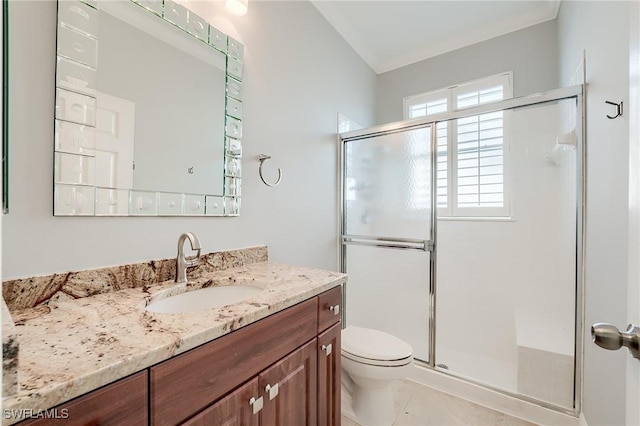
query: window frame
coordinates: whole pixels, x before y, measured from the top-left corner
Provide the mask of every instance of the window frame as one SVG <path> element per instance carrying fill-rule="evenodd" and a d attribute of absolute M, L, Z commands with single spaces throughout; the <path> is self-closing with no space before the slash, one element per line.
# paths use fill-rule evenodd
<path fill-rule="evenodd" d="M 510 152 L 509 133 L 510 124 L 509 111 L 503 111 L 503 132 L 502 139 L 503 161 L 502 165 L 503 187 L 503 207 L 458 207 L 458 190 L 457 186 L 458 170 L 458 135 L 455 129 L 455 120 L 446 121 L 447 143 L 446 198 L 447 202 L 446 207 L 438 207 L 438 218 L 450 219 L 493 219 L 502 220 L 511 218 Z M 431 103 L 445 99 L 447 100 L 447 107 L 446 112 L 462 111 L 486 103 L 480 103 L 467 107 L 457 108 L 457 98 L 458 94 L 488 89 L 499 85 L 503 87 L 503 99 L 513 98 L 513 72 L 509 71 L 415 95 L 404 97 L 403 102 L 403 116 L 404 120 L 427 117 L 436 113 L 429 114 L 427 110 L 425 115 L 412 116 L 411 106 Z"/>

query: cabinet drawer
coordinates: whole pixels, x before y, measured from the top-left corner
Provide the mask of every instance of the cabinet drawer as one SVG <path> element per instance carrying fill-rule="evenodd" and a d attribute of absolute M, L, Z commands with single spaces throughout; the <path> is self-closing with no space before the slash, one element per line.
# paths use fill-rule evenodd
<path fill-rule="evenodd" d="M 227 393 L 236 386 L 256 375 L 261 371 L 316 336 L 318 299 L 313 298 L 222 337 L 150 368 L 150 396 L 152 417 L 151 421 L 153 425 L 164 425 L 180 423 L 206 407 Z"/>
<path fill-rule="evenodd" d="M 103 426 L 138 425 L 142 426 L 148 424 L 148 414 L 147 371 L 145 370 L 77 398 L 50 410 L 49 414 L 57 418 L 42 418 L 24 421 L 19 425 L 36 425 L 40 426 L 59 425 L 98 425 Z"/>
<path fill-rule="evenodd" d="M 342 287 L 338 286 L 319 295 L 318 318 L 318 332 L 320 332 L 339 321 L 341 317 L 342 305 Z"/>

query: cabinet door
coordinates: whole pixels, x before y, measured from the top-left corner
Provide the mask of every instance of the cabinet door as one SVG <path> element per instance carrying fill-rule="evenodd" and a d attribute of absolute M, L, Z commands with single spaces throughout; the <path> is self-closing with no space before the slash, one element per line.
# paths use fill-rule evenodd
<path fill-rule="evenodd" d="M 264 407 L 261 413 L 261 426 L 316 426 L 317 416 L 317 339 L 312 340 L 260 374 L 260 389 L 264 398 Z M 277 392 L 272 389 L 277 385 Z M 272 391 L 266 390 L 268 385 Z"/>
<path fill-rule="evenodd" d="M 222 426 L 259 426 L 259 413 L 253 414 L 253 406 L 250 402 L 252 398 L 258 399 L 259 395 L 258 379 L 257 377 L 231 393 L 183 424 L 183 426 L 209 426 L 213 425 Z"/>
<path fill-rule="evenodd" d="M 326 331 L 318 336 L 318 426 L 339 426 L 341 422 L 341 323 L 337 323 Z"/>

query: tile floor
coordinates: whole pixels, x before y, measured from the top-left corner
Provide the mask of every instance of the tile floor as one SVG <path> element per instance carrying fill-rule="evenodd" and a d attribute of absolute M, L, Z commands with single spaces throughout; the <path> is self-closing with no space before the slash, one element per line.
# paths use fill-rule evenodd
<path fill-rule="evenodd" d="M 394 399 L 397 416 L 394 426 L 440 426 L 471 425 L 478 426 L 482 425 L 503 426 L 535 426 L 535 424 L 510 416 L 418 384 L 408 380 L 393 382 Z M 358 426 L 358 424 L 343 416 L 342 421 L 342 426 Z"/>

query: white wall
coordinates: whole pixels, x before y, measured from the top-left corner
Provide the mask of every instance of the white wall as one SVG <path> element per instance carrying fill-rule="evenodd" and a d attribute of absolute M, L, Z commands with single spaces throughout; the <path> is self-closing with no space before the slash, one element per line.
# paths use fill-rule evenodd
<path fill-rule="evenodd" d="M 585 297 L 584 414 L 589 425 L 625 425 L 625 366 L 628 356 L 627 351 L 605 351 L 592 344 L 589 334 L 591 324 L 598 322 L 609 322 L 623 329 L 626 325 L 627 266 L 627 240 L 628 230 L 627 209 L 629 149 L 628 134 L 628 115 L 638 113 L 628 109 L 624 117 L 612 121 L 605 117 L 612 112 L 606 100 L 628 104 L 629 80 L 629 2 L 562 2 L 558 19 L 558 37 L 560 41 L 560 79 L 563 85 L 570 80 L 581 61 L 582 51 L 586 49 L 587 117 L 587 207 Z"/>
<path fill-rule="evenodd" d="M 514 79 L 514 96 L 522 96 L 551 89 L 558 88 L 557 70 L 557 33 L 555 21 L 551 21 L 540 24 L 429 59 L 392 71 L 379 75 L 377 90 L 378 90 L 376 120 L 378 124 L 402 120 L 402 101 L 404 97 L 442 88 L 452 85 L 508 71 L 513 71 Z"/>
<path fill-rule="evenodd" d="M 76 218 L 52 217 L 53 131 L 56 5 L 54 1 L 15 1 L 10 4 L 11 55 L 10 60 L 10 164 L 11 212 L 3 218 L 3 279 L 133 262 L 175 256 L 177 238 L 182 231 L 193 231 L 198 235 L 206 252 L 267 243 L 273 261 L 332 269 L 336 269 L 337 155 L 336 137 L 337 113 L 341 112 L 364 125 L 373 123 L 375 75 L 330 26 L 313 6 L 306 2 L 251 2 L 249 13 L 243 17 L 218 16 L 227 26 L 226 30 L 245 44 L 243 198 L 240 218 Z M 270 177 L 279 166 L 284 170 L 283 182 L 277 188 L 268 188 L 260 182 L 256 157 L 261 152 L 274 158 L 264 166 Z M 210 6 L 203 2 L 199 10 Z"/>

